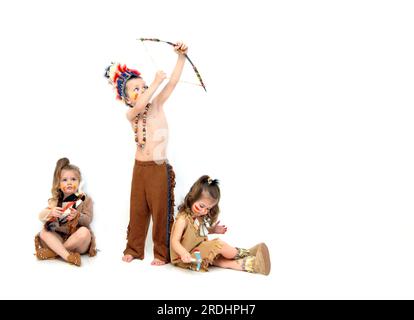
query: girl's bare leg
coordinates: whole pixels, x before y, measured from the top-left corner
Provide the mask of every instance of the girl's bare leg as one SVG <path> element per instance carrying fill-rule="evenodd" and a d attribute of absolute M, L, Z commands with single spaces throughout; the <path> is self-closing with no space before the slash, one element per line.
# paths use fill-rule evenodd
<path fill-rule="evenodd" d="M 225 258 L 230 259 L 232 259 L 237 255 L 238 251 L 237 249 L 220 240 L 220 242 L 222 246 L 219 253 Z"/>
<path fill-rule="evenodd" d="M 43 229 L 40 233 L 40 238 L 46 243 L 49 248 L 65 260 L 67 260 L 69 253 L 63 244 L 62 238 L 57 234 L 54 232 L 48 231 Z"/>
<path fill-rule="evenodd" d="M 225 268 L 242 271 L 243 270 L 240 260 L 231 260 L 223 258 L 218 258 L 220 259 L 217 259 L 213 262 L 214 266 L 219 266 L 217 267 Z"/>
<path fill-rule="evenodd" d="M 220 267 L 225 268 L 242 271 L 243 269 L 241 262 L 243 260 L 237 259 L 239 260 L 234 260 L 234 259 L 240 251 L 234 247 L 231 246 L 225 242 L 220 240 L 220 243 L 222 247 L 219 252 L 220 253 L 222 257 L 221 257 L 217 259 L 213 262 L 214 265 Z"/>
<path fill-rule="evenodd" d="M 68 251 L 77 252 L 81 254 L 83 254 L 87 252 L 89 248 L 91 241 L 92 237 L 90 231 L 85 227 L 81 227 L 74 233 L 70 236 L 64 244 L 64 246 Z"/>

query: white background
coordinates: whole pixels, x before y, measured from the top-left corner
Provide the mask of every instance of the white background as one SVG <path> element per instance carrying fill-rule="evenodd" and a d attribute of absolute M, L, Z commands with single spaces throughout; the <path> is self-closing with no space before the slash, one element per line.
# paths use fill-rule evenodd
<path fill-rule="evenodd" d="M 255 299 L 344 299 L 414 298 L 413 217 L 414 168 L 413 137 L 414 31 L 413 6 L 410 1 L 219 1 L 14 1 L 0 4 L 1 61 L 0 92 L 1 167 L 0 298 Z M 135 146 L 132 132 L 125 118 L 126 107 L 114 99 L 114 93 L 103 77 L 104 68 L 112 61 L 120 61 L 145 72 L 143 76 L 149 83 L 155 71 L 137 41 L 137 37 L 155 37 L 171 41 L 183 40 L 190 46 L 189 55 L 198 67 L 208 89 L 207 95 L 200 87 L 180 84 L 166 106 L 170 129 L 169 158 L 177 174 L 176 203 L 180 202 L 194 181 L 205 172 L 222 181 L 221 221 L 230 229 L 223 239 L 232 244 L 247 247 L 262 241 L 268 243 L 272 259 L 272 273 L 268 277 L 227 270 L 215 269 L 204 275 L 171 267 L 150 267 L 152 243 L 148 242 L 146 260 L 126 264 L 121 262 L 128 220 L 130 183 Z M 85 258 L 80 269 L 59 261 L 39 262 L 34 257 L 33 235 L 42 228 L 36 214 L 44 207 L 49 196 L 55 162 L 64 155 L 81 168 L 85 181 L 85 188 L 94 199 L 96 215 L 93 226 L 101 253 L 94 259 Z M 165 45 L 165 56 L 174 57 L 171 47 Z"/>

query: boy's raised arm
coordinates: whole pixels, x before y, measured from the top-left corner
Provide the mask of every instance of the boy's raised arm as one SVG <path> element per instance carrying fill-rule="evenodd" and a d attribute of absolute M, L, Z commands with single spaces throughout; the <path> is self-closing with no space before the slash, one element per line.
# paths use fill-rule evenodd
<path fill-rule="evenodd" d="M 162 106 L 169 97 L 175 88 L 181 77 L 182 72 L 186 61 L 185 55 L 188 51 L 188 47 L 184 44 L 180 42 L 178 42 L 174 49 L 178 55 L 177 63 L 174 69 L 168 82 L 162 90 L 154 100 L 158 106 Z"/>

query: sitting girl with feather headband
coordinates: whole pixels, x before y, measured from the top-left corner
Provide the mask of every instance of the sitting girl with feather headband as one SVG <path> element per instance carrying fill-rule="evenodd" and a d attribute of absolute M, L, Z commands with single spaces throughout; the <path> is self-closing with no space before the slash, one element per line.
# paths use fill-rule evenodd
<path fill-rule="evenodd" d="M 249 249 L 245 249 L 233 247 L 219 239 L 209 240 L 207 234 L 223 234 L 228 230 L 225 226 L 219 224 L 218 218 L 219 212 L 220 190 L 218 184 L 218 180 L 213 180 L 206 175 L 199 178 L 190 189 L 183 202 L 178 208 L 179 212 L 173 226 L 171 236 L 171 245 L 170 249 L 172 262 L 176 266 L 189 269 L 196 271 L 208 271 L 209 265 L 237 270 L 269 275 L 271 266 L 269 252 L 267 247 L 263 242 Z"/>
<path fill-rule="evenodd" d="M 105 75 L 116 92 L 117 98 L 125 103 L 129 108 L 126 115 L 130 125 L 135 135 L 136 148 L 132 178 L 130 202 L 130 219 L 127 230 L 127 243 L 122 260 L 128 263 L 135 259 L 143 260 L 145 252 L 145 242 L 151 217 L 153 222 L 153 230 L 152 234 L 154 246 L 153 250 L 154 258 L 150 265 L 160 266 L 170 262 L 169 251 L 169 236 L 174 217 L 174 197 L 175 175 L 172 167 L 169 163 L 166 153 L 168 141 L 168 124 L 164 109 L 164 105 L 174 90 L 180 79 L 186 59 L 187 46 L 180 42 L 175 45 L 174 49 L 178 56 L 176 64 L 169 80 L 159 92 L 155 94 L 166 78 L 166 74 L 161 71 L 157 72 L 153 81 L 148 86 L 137 70 L 128 68 L 124 65 L 114 63 L 107 68 Z"/>
<path fill-rule="evenodd" d="M 96 256 L 96 250 L 95 239 L 90 227 L 93 215 L 93 208 L 92 199 L 84 193 L 79 192 L 79 184 L 81 180 L 81 174 L 78 167 L 70 163 L 66 157 L 58 160 L 54 173 L 52 191 L 52 197 L 48 202 L 48 207 L 40 212 L 39 218 L 44 224 L 43 230 L 35 237 L 35 245 L 36 255 L 39 260 L 53 259 L 59 256 L 69 263 L 77 266 L 81 266 L 81 254 L 87 253 L 91 256 Z"/>

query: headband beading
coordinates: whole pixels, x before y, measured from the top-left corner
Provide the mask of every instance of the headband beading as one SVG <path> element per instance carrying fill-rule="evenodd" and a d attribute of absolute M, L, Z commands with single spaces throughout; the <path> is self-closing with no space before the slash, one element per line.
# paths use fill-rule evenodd
<path fill-rule="evenodd" d="M 132 69 L 127 68 L 126 65 L 122 65 L 118 63 L 113 63 L 112 61 L 111 65 L 106 68 L 104 77 L 108 78 L 110 84 L 115 88 L 117 95 L 116 99 L 122 100 L 126 98 L 126 84 L 128 80 L 135 78 L 141 78 L 139 71 Z"/>

